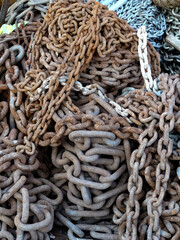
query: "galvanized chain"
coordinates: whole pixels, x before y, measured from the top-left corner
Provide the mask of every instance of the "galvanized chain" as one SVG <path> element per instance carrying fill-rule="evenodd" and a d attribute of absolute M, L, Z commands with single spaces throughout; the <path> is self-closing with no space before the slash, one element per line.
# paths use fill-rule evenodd
<path fill-rule="evenodd" d="M 161 47 L 160 40 L 161 40 L 165 30 L 166 30 L 166 23 L 164 15 L 152 2 L 151 0 L 128 0 L 125 4 L 119 7 L 116 11 L 119 17 L 125 19 L 130 26 L 137 30 L 143 25 L 146 27 L 146 30 L 148 34 L 148 39 L 152 44 L 158 51 Z M 107 3 L 108 6 L 112 7 L 114 6 Z M 120 2 L 122 1 L 117 1 Z"/>
<path fill-rule="evenodd" d="M 162 67 L 164 71 L 170 74 L 173 74 L 180 73 L 180 61 L 179 50 L 172 45 L 167 42 L 166 38 L 170 36 L 175 36 L 178 41 L 180 41 L 180 30 L 179 26 L 180 18 L 180 7 L 178 7 L 174 9 L 163 10 L 164 16 L 165 14 L 167 28 L 165 32 L 165 36 L 163 38 L 163 42 L 162 40 L 163 47 L 161 51 L 162 59 Z M 180 43 L 178 43 L 179 49 L 180 47 Z M 175 40 L 172 41 L 175 42 Z"/>
<path fill-rule="evenodd" d="M 76 81 L 74 84 L 73 88 L 72 86 L 72 90 L 79 92 L 79 91 L 84 95 L 89 95 L 93 93 L 97 93 L 101 98 L 102 99 L 112 106 L 119 115 L 125 117 L 125 118 L 128 122 L 132 123 L 132 122 L 128 117 L 130 114 L 131 116 L 131 111 L 127 109 L 125 109 L 118 104 L 106 95 L 104 89 L 97 84 L 94 84 L 88 85 L 84 87 L 83 86 L 79 81 Z M 60 77 L 59 81 L 62 86 L 66 85 L 66 83 L 68 79 L 64 76 Z"/>

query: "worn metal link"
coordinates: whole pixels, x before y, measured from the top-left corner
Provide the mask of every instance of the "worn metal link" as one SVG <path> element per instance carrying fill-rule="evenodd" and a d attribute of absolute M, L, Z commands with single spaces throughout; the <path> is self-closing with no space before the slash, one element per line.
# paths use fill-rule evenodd
<path fill-rule="evenodd" d="M 27 59 L 27 49 L 32 36 L 40 25 L 40 21 L 35 21 L 30 24 L 24 26 L 23 21 L 20 27 L 14 32 L 10 34 L 3 34 L 0 36 L 1 52 L 1 57 L 0 66 L 1 70 L 0 97 L 0 137 L 0 239 L 50 239 L 48 235 L 53 226 L 54 218 L 54 208 L 58 206 L 62 201 L 63 197 L 61 190 L 56 187 L 53 183 L 46 179 L 49 175 L 47 165 L 44 161 L 44 156 L 40 156 L 36 150 L 31 156 L 16 151 L 16 147 L 23 143 L 24 134 L 26 134 L 27 120 L 25 116 L 25 105 L 22 94 L 16 91 L 16 84 L 24 80 L 24 75 L 27 70 L 25 63 Z"/>
<path fill-rule="evenodd" d="M 144 176 L 148 184 L 153 188 L 147 192 L 143 207 L 144 205 L 147 209 L 148 218 L 147 216 L 146 228 L 147 232 L 144 233 L 144 239 L 161 239 L 162 233 L 160 222 L 163 218 L 162 213 L 164 207 L 163 203 L 165 200 L 166 192 L 168 188 L 168 183 L 170 179 L 170 164 L 168 160 L 173 152 L 173 144 L 170 138 L 169 133 L 176 130 L 175 127 L 175 122 L 179 121 L 179 117 L 175 118 L 176 114 L 172 114 L 171 110 L 176 108 L 176 104 L 175 97 L 178 93 L 178 87 L 180 79 L 180 75 L 175 75 L 171 78 L 166 74 L 159 75 L 159 90 L 162 90 L 161 98 L 152 93 L 148 93 L 144 94 L 142 90 L 127 93 L 124 97 L 120 97 L 117 101 L 121 104 L 125 102 L 124 98 L 132 99 L 126 107 L 132 109 L 131 105 L 136 105 L 138 100 L 141 104 L 141 109 L 143 110 L 143 114 L 139 111 L 136 110 L 139 120 L 146 124 L 146 130 L 144 130 L 137 140 L 139 143 L 138 149 L 132 152 L 130 160 L 131 174 L 128 181 L 129 200 L 126 203 L 127 207 L 123 215 L 119 214 L 120 219 L 126 219 L 126 231 L 123 232 L 125 239 L 137 239 L 138 235 L 137 229 L 138 227 L 138 217 L 141 218 L 141 213 L 139 203 L 140 193 L 143 193 L 143 187 L 142 183 L 145 184 L 142 179 L 142 175 Z M 158 118 L 151 118 L 154 116 L 153 112 L 157 113 Z M 151 163 L 152 159 L 152 155 L 154 155 L 154 161 L 157 159 L 155 163 Z M 151 111 L 144 110 L 151 107 Z M 144 207 L 142 214 L 146 211 Z M 142 223 L 140 229 L 144 226 Z M 144 169 L 144 175 L 142 170 L 142 169 Z"/>

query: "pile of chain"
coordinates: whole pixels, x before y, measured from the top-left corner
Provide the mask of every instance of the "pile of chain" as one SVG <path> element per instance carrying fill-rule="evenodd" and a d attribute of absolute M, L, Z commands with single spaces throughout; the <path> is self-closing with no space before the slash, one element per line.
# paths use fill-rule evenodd
<path fill-rule="evenodd" d="M 49 176 L 47 156 L 43 152 L 37 151 L 31 156 L 16 151 L 16 147 L 20 144 L 22 144 L 25 131 L 21 122 L 27 121 L 24 116 L 25 111 L 22 93 L 18 93 L 14 98 L 16 92 L 13 84 L 24 80 L 24 77 L 27 70 L 25 63 L 27 59 L 27 51 L 31 39 L 41 24 L 41 19 L 35 21 L 32 19 L 31 24 L 24 25 L 22 20 L 20 28 L 17 28 L 16 31 L 9 35 L 5 34 L 0 36 L 0 71 L 1 75 L 0 80 L 0 129 L 0 239 L 7 239 L 11 240 L 16 239 L 50 239 L 48 232 L 52 229 L 54 220 L 54 210 L 62 201 L 63 195 L 61 190 L 48 180 Z M 20 106 L 20 110 L 16 112 L 14 108 Z M 26 19 L 30 16 L 27 14 Z"/>
<path fill-rule="evenodd" d="M 178 40 L 180 40 L 180 26 L 179 28 L 180 22 L 180 7 L 178 7 L 174 9 L 163 10 L 164 16 L 165 14 L 167 28 L 165 32 L 165 35 L 162 42 L 163 43 L 163 47 L 161 51 L 162 61 L 162 69 L 168 73 L 171 74 L 180 73 L 180 50 L 177 49 L 173 46 L 169 44 L 166 40 L 166 36 L 171 35 L 177 37 Z"/>
<path fill-rule="evenodd" d="M 167 159 L 176 160 L 173 157 L 178 155 L 178 147 L 173 149 L 172 141 L 169 136 L 170 132 L 174 134 L 179 133 L 179 119 L 178 114 L 180 77 L 176 75 L 170 78 L 167 74 L 162 74 L 159 78 L 159 90 L 163 91 L 161 97 L 157 97 L 154 92 L 147 92 L 143 90 L 134 90 L 118 98 L 117 101 L 123 108 L 130 110 L 134 120 L 134 124 L 130 124 L 123 117 L 117 116 L 117 114 L 107 102 L 103 101 L 97 93 L 90 94 L 88 98 L 75 94 L 72 98 L 76 104 L 85 115 L 83 123 L 79 123 L 80 116 L 72 116 L 68 109 L 64 107 L 64 112 L 67 112 L 67 124 L 70 129 L 67 133 L 67 137 L 62 138 L 62 148 L 54 147 L 52 150 L 52 162 L 58 168 L 52 172 L 53 182 L 59 187 L 64 190 L 66 198 L 63 201 L 62 205 L 55 214 L 58 221 L 64 224 L 69 228 L 68 233 L 69 240 L 77 238 L 84 239 L 85 233 L 87 231 L 86 237 L 91 236 L 89 239 L 136 239 L 136 237 L 141 235 L 142 239 L 152 239 L 156 237 L 158 239 L 179 239 L 180 235 L 179 220 L 180 220 L 179 209 L 180 200 L 179 191 L 180 187 L 176 174 L 177 163 L 170 163 Z M 119 233 L 108 230 L 112 217 L 113 223 L 119 226 Z M 63 117 L 61 110 L 58 115 Z M 113 208 L 113 216 L 110 214 Z M 139 206 L 143 203 L 142 207 Z"/>
<path fill-rule="evenodd" d="M 60 139 L 66 130 L 64 121 L 56 127 L 57 121 L 54 114 L 61 109 L 62 103 L 67 105 L 68 109 L 75 114 L 80 114 L 80 110 L 73 104 L 69 94 L 75 82 L 83 77 L 82 83 L 89 83 L 92 78 L 94 83 L 99 83 L 109 95 L 115 98 L 119 95 L 119 90 L 125 86 L 141 85 L 142 79 L 140 71 L 138 53 L 137 49 L 138 39 L 135 31 L 123 20 L 118 18 L 115 12 L 110 12 L 107 7 L 93 1 L 86 3 L 77 2 L 69 6 L 69 2 L 65 3 L 60 1 L 49 6 L 46 17 L 30 45 L 28 64 L 30 68 L 25 77 L 24 81 L 16 85 L 17 91 L 23 93 L 26 97 L 25 105 L 27 122 L 24 126 L 27 130 L 26 147 L 20 145 L 18 150 L 28 152 L 34 151 L 35 145 L 40 144 L 41 146 L 56 145 L 61 143 Z M 159 62 L 159 56 L 150 43 L 148 43 L 148 52 L 149 60 L 152 66 L 152 71 L 154 75 L 158 75 L 160 71 Z"/>
<path fill-rule="evenodd" d="M 127 23 L 135 29 L 139 29 L 142 25 L 146 25 L 146 30 L 148 34 L 148 39 L 151 43 L 156 49 L 158 52 L 162 46 L 161 42 L 159 41 L 161 40 L 165 30 L 166 30 L 166 23 L 164 14 L 155 6 L 151 0 L 131 0 L 125 1 L 119 0 L 118 2 L 113 0 L 105 1 L 107 0 L 100 0 L 99 2 L 103 4 L 107 4 L 110 9 L 116 10 L 117 13 L 119 17 L 127 21 Z M 125 2 L 124 5 L 119 4 L 122 2 Z"/>
<path fill-rule="evenodd" d="M 105 6 L 93 1 L 86 3 L 80 0 L 72 0 L 64 1 L 58 0 L 51 4 L 43 21 L 39 16 L 34 17 L 31 11 L 26 13 L 19 27 L 11 35 L 0 35 L 0 68 L 1 72 L 0 87 L 1 94 L 0 99 L 1 109 L 0 134 L 0 238 L 15 239 L 38 239 L 46 240 L 57 237 L 51 234 L 53 227 L 59 229 L 66 227 L 68 240 L 80 239 L 118 240 L 139 239 L 167 239 L 178 240 L 180 236 L 180 193 L 180 187 L 176 172 L 180 155 L 179 147 L 180 117 L 179 113 L 180 95 L 180 76 L 176 75 L 160 74 L 160 62 L 159 55 L 150 43 L 143 42 L 143 38 L 123 20 Z M 153 92 L 150 80 L 145 89 L 142 74 L 148 75 L 144 82 L 147 83 L 150 66 L 154 81 Z M 144 55 L 149 58 L 144 63 L 144 73 L 141 65 Z M 30 22 L 25 26 L 24 21 Z"/>
<path fill-rule="evenodd" d="M 20 20 L 24 19 L 27 13 L 31 14 L 31 18 L 33 18 L 39 15 L 40 13 L 42 18 L 43 17 L 44 18 L 48 9 L 49 3 L 51 3 L 54 1 L 52 0 L 17 0 L 16 2 L 9 7 L 6 18 L 6 23 L 9 24 L 13 24 Z M 31 20 L 30 18 L 29 20 Z"/>

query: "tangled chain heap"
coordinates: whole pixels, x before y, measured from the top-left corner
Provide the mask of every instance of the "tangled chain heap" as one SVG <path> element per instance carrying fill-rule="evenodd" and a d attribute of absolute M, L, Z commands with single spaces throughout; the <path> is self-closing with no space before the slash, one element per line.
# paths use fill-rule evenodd
<path fill-rule="evenodd" d="M 155 6 L 151 0 L 128 0 L 125 4 L 118 9 L 116 11 L 119 17 L 125 19 L 129 25 L 133 27 L 135 29 L 139 29 L 143 24 L 144 26 L 145 24 L 148 35 L 148 39 L 157 50 L 159 50 L 162 46 L 160 42 L 160 40 L 161 40 L 165 30 L 166 30 L 166 23 L 164 14 Z"/>
<path fill-rule="evenodd" d="M 28 120 L 27 131 L 27 147 L 26 152 L 29 152 L 32 145 L 31 141 L 44 146 L 46 140 L 46 145 L 50 145 L 57 144 L 65 130 L 62 126 L 53 130 L 54 123 L 52 123 L 53 116 L 56 111 L 60 109 L 61 104 L 65 99 L 68 104 L 70 110 L 78 114 L 80 113 L 79 109 L 70 102 L 72 102 L 69 96 L 73 84 L 82 77 L 85 83 L 94 77 L 88 75 L 92 73 L 95 75 L 94 82 L 102 82 L 101 85 L 107 89 L 109 94 L 116 96 L 119 92 L 117 86 L 123 84 L 127 86 L 140 83 L 140 76 L 139 61 L 137 51 L 137 37 L 135 31 L 123 20 L 118 18 L 114 12 L 110 12 L 106 7 L 94 2 L 85 3 L 77 2 L 69 6 L 69 3 L 60 2 L 50 5 L 48 12 L 42 25 L 37 32 L 29 48 L 29 59 L 28 63 L 31 67 L 27 73 L 24 82 L 17 84 L 18 91 L 25 93 L 27 97 L 25 105 L 26 113 Z M 148 44 L 149 59 L 152 65 L 152 72 L 157 76 L 159 72 L 159 57 L 152 46 Z M 64 79 L 68 80 L 63 88 L 60 83 Z"/>
<path fill-rule="evenodd" d="M 61 1 L 51 4 L 44 21 L 31 19 L 31 25 L 23 26 L 10 35 L 5 35 L 0 38 L 0 64 L 1 68 L 0 91 L 1 118 L 0 125 L 0 214 L 0 238 L 50 240 L 52 227 L 58 226 L 58 233 L 66 225 L 68 239 L 115 239 L 180 239 L 180 222 L 180 187 L 176 173 L 179 157 L 179 140 L 173 141 L 180 131 L 179 105 L 180 101 L 180 75 L 160 74 L 159 55 L 148 42 L 148 56 L 153 76 L 157 76 L 154 92 L 148 92 L 143 86 L 143 80 L 141 75 L 137 48 L 138 42 L 136 32 L 123 20 L 118 18 L 115 13 L 98 3 L 91 1 L 86 4 L 81 1 Z M 28 56 L 25 51 L 29 45 Z"/>
<path fill-rule="evenodd" d="M 48 233 L 53 228 L 54 214 L 54 210 L 61 202 L 63 198 L 62 191 L 49 180 L 48 163 L 43 161 L 48 158 L 41 152 L 37 151 L 31 156 L 17 152 L 16 147 L 23 142 L 24 130 L 21 121 L 26 121 L 22 113 L 24 109 L 22 94 L 17 93 L 17 98 L 13 100 L 12 96 L 16 92 L 13 84 L 24 80 L 24 76 L 27 70 L 25 64 L 27 57 L 26 53 L 29 45 L 30 40 L 41 24 L 41 18 L 37 22 L 32 21 L 30 25 L 25 26 L 21 21 L 21 26 L 13 33 L 9 35 L 1 35 L 0 40 L 0 66 L 1 75 L 0 84 L 0 90 L 1 94 L 0 99 L 0 170 L 0 239 L 43 239 L 50 240 Z M 13 111 L 12 105 L 17 106 L 21 106 L 21 111 Z"/>
<path fill-rule="evenodd" d="M 161 51 L 162 59 L 162 66 L 163 70 L 170 74 L 180 73 L 180 51 L 179 51 L 174 47 L 167 42 L 166 40 L 166 36 L 171 35 L 176 36 L 179 41 L 180 39 L 180 30 L 179 26 L 180 20 L 180 7 L 178 7 L 174 9 L 163 10 L 166 20 L 167 28 L 162 43 L 163 43 L 163 47 Z"/>
<path fill-rule="evenodd" d="M 35 20 L 35 16 L 39 16 L 39 12 L 43 18 L 44 18 L 48 9 L 49 3 L 51 3 L 54 1 L 52 0 L 16 0 L 14 4 L 13 3 L 11 7 L 9 7 L 6 18 L 6 23 L 9 24 L 13 24 L 21 19 L 21 20 L 25 18 L 26 14 L 30 15 L 31 17 L 31 18 L 27 20 L 33 20 L 31 19 Z"/>

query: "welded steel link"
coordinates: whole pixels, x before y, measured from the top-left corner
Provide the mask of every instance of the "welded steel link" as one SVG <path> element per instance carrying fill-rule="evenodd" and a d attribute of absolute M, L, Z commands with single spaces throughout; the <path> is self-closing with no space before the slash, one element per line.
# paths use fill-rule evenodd
<path fill-rule="evenodd" d="M 150 131 L 154 132 L 152 136 L 148 133 L 148 129 L 144 131 L 140 135 L 138 139 L 139 145 L 138 149 L 133 151 L 131 155 L 130 162 L 131 171 L 131 175 L 129 178 L 128 182 L 129 200 L 127 203 L 126 214 L 127 219 L 126 222 L 126 234 L 125 232 L 126 239 L 136 239 L 137 233 L 138 218 L 140 213 L 140 209 L 139 196 L 141 192 L 142 194 L 143 184 L 143 180 L 141 174 L 140 176 L 140 171 L 144 168 L 146 163 L 148 159 L 148 156 L 147 151 L 144 150 L 148 147 L 151 147 L 153 144 L 157 139 L 158 135 L 155 129 L 153 129 L 153 128 L 156 123 L 156 119 L 155 121 L 149 130 Z"/>
<path fill-rule="evenodd" d="M 11 230 L 5 229 L 2 231 L 0 236 L 4 237 L 8 236 L 14 239 L 25 236 L 24 232 L 39 231 L 47 234 L 52 228 L 54 216 L 54 207 L 61 203 L 63 196 L 61 190 L 56 187 L 53 183 L 41 177 L 42 176 L 46 178 L 47 174 L 41 173 L 42 168 L 40 162 L 37 157 L 37 152 L 30 157 L 16 152 L 16 146 L 22 142 L 23 134 L 14 128 L 12 130 L 7 124 L 6 134 L 1 133 L 0 156 L 0 189 L 1 193 L 0 200 L 0 220 L 3 223 L 7 223 Z M 4 121 L 8 112 L 4 110 L 6 105 L 1 102 L 1 115 Z M 34 219 L 33 224 L 31 218 L 34 214 Z M 36 171 L 36 177 L 32 175 Z M 35 221 L 36 217 L 37 216 L 39 220 Z M 43 169 L 47 171 L 47 167 Z M 17 233 L 13 230 L 17 229 Z M 37 173 L 40 176 L 37 178 Z M 42 211 L 40 210 L 42 205 Z M 2 232 L 6 230 L 6 233 Z M 1 119 L 1 124 L 3 123 Z"/>
<path fill-rule="evenodd" d="M 27 110 L 26 116 L 32 120 L 28 122 L 26 142 L 33 142 L 36 146 L 43 136 L 51 121 L 53 114 L 60 108 L 62 103 L 66 100 L 75 82 L 79 79 L 81 72 L 86 69 L 95 52 L 99 58 L 104 58 L 120 49 L 127 49 L 131 51 L 130 61 L 120 61 L 119 65 L 127 63 L 137 58 L 137 38 L 134 30 L 130 28 L 124 20 L 117 18 L 116 14 L 108 11 L 108 9 L 96 2 L 91 1 L 86 4 L 80 2 L 69 5 L 58 0 L 58 2 L 50 5 L 48 12 L 42 25 L 37 32 L 34 39 L 31 43 L 29 50 L 29 63 L 31 68 L 26 74 L 25 81 L 17 86 L 18 91 L 25 93 L 27 100 L 27 109 L 31 108 L 31 112 Z M 159 74 L 159 60 L 153 47 L 148 43 L 149 58 L 152 65 L 152 74 Z M 69 77 L 64 87 L 60 86 L 59 81 L 63 75 Z M 72 36 L 67 41 L 63 38 L 56 38 L 67 32 Z M 79 9 L 78 13 L 80 17 L 77 18 L 74 9 Z M 59 26 L 58 35 L 52 31 Z M 107 21 L 102 19 L 102 15 L 109 16 Z M 79 114 L 78 108 L 73 107 L 75 113 Z M 47 49 L 51 51 L 51 54 L 47 53 Z M 78 28 L 82 22 L 83 18 L 83 25 Z M 108 22 L 111 22 L 110 30 Z M 75 25 L 69 22 L 74 21 Z M 108 76 L 107 81 L 111 80 Z M 126 24 L 126 28 L 122 27 Z M 66 15 L 63 14 L 65 10 Z M 66 20 L 60 21 L 65 18 Z M 32 143 L 27 144 L 31 145 Z"/>
<path fill-rule="evenodd" d="M 171 8 L 180 7 L 180 0 L 153 0 L 153 1 L 156 5 L 160 7 L 164 8 L 168 9 L 166 8 Z"/>
<path fill-rule="evenodd" d="M 3 144 L 5 149 L 1 149 L 0 166 L 1 171 L 0 178 L 0 183 L 1 195 L 0 202 L 1 206 L 0 209 L 1 215 L 0 220 L 4 223 L 11 222 L 14 224 L 8 224 L 11 230 L 5 230 L 11 234 L 12 232 L 13 239 L 25 237 L 25 232 L 30 232 L 31 237 L 34 239 L 33 236 L 46 234 L 52 229 L 54 220 L 54 207 L 61 203 L 63 196 L 61 190 L 57 188 L 54 184 L 44 178 L 38 177 L 33 176 L 33 172 L 37 171 L 40 167 L 39 160 L 35 157 L 37 157 L 37 153 L 33 156 L 29 157 L 24 155 L 20 153 L 15 152 L 15 147 L 19 142 L 21 140 L 15 140 L 17 129 L 12 129 L 9 135 L 8 145 Z M 34 219 L 32 223 L 32 216 L 34 216 Z M 10 147 L 13 143 L 14 147 Z M 20 134 L 21 138 L 22 140 L 22 134 Z M 5 234 L 0 236 L 6 236 Z M 9 210 L 9 205 L 11 206 Z M 18 231 L 13 231 L 16 229 Z"/>
<path fill-rule="evenodd" d="M 78 92 L 79 90 L 84 96 L 89 95 L 93 93 L 97 93 L 97 95 L 99 95 L 102 100 L 106 101 L 109 105 L 113 107 L 116 112 L 121 116 L 125 117 L 128 122 L 132 123 L 132 121 L 127 117 L 130 115 L 132 115 L 132 112 L 127 109 L 125 109 L 118 104 L 110 98 L 105 94 L 104 89 L 97 84 L 94 84 L 88 85 L 85 87 L 78 81 L 76 81 L 71 89 Z M 64 77 L 61 77 L 59 81 L 61 85 L 65 85 L 67 81 L 67 78 L 63 76 Z"/>
<path fill-rule="evenodd" d="M 107 239 L 117 240 L 119 239 L 117 227 L 111 224 L 111 222 L 107 222 L 107 221 L 105 222 L 98 222 L 98 225 L 88 224 L 77 224 L 76 227 L 77 227 L 81 230 L 86 231 L 84 232 L 89 232 L 90 238 L 87 239 L 97 239 L 102 240 L 100 239 L 109 240 Z M 71 229 L 69 229 L 68 232 L 68 236 L 69 240 L 71 240 L 75 239 L 75 235 Z M 85 239 L 83 238 L 77 238 L 80 239 Z"/>
<path fill-rule="evenodd" d="M 10 4 L 10 0 L 4 0 L 0 2 L 2 3 L 1 4 L 0 19 L 0 27 L 3 25 L 5 20 L 9 5 Z"/>
<path fill-rule="evenodd" d="M 25 61 L 27 60 L 27 54 L 25 54 L 29 46 L 30 38 L 34 33 L 37 29 L 40 24 L 39 22 L 33 22 L 31 25 L 24 26 L 23 22 L 19 29 L 16 29 L 16 32 L 8 35 L 6 34 L 1 35 L 0 39 L 1 45 L 1 53 L 2 55 L 0 60 L 1 70 L 2 75 L 5 73 L 5 77 L 1 77 L 0 90 L 10 90 L 10 103 L 11 119 L 10 123 L 11 127 L 15 127 L 14 120 L 18 128 L 22 133 L 26 134 L 27 132 L 26 125 L 27 127 L 27 121 L 25 115 L 25 105 L 23 102 L 22 93 L 18 93 L 16 89 L 16 84 L 24 80 L 24 76 L 27 69 L 25 65 Z"/>
<path fill-rule="evenodd" d="M 115 15 L 99 4 L 91 1 L 87 4 L 80 1 L 58 1 L 50 7 L 43 23 L 30 12 L 23 19 L 32 22 L 25 27 L 24 23 L 11 34 L 0 36 L 0 70 L 2 74 L 0 81 L 0 232 L 0 238 L 17 239 L 50 239 L 53 225 L 66 226 L 68 239 L 114 239 L 175 239 L 179 239 L 179 220 L 180 188 L 176 174 L 179 157 L 179 147 L 180 118 L 179 114 L 180 94 L 179 88 L 180 84 L 179 76 L 160 75 L 153 83 L 153 91 L 139 90 L 143 85 L 138 54 L 138 42 L 137 33 Z M 159 75 L 159 58 L 151 44 L 147 43 L 147 58 L 151 68 L 153 78 Z M 30 0 L 31 6 L 26 3 L 14 8 L 14 12 L 20 14 L 30 7 L 34 9 L 35 1 Z M 41 7 L 48 2 L 43 0 L 36 10 L 44 12 Z M 33 39 L 37 26 L 40 27 Z M 30 40 L 31 44 L 27 55 Z M 24 64 L 28 57 L 27 65 Z"/>
<path fill-rule="evenodd" d="M 3 143 L 0 144 L 1 149 L 0 156 L 0 187 L 1 191 L 0 204 L 0 214 L 1 212 L 0 221 L 8 224 L 9 229 L 4 229 L 5 233 L 2 231 L 0 236 L 4 237 L 9 236 L 13 239 L 25 237 L 25 232 L 30 232 L 31 236 L 37 235 L 38 231 L 43 234 L 47 233 L 53 228 L 54 212 L 53 206 L 54 207 L 61 203 L 63 196 L 61 190 L 56 187 L 53 183 L 41 177 L 33 176 L 33 172 L 35 171 L 41 175 L 40 171 L 38 172 L 41 168 L 39 160 L 37 158 L 37 153 L 31 157 L 15 152 L 15 148 L 22 140 L 23 135 L 16 129 L 12 129 L 9 134 L 3 138 Z M 34 221 L 30 220 L 33 215 L 34 217 Z M 37 231 L 36 234 L 31 231 Z M 17 228 L 17 232 L 13 231 Z"/>
<path fill-rule="evenodd" d="M 138 29 L 143 25 L 147 28 L 146 29 L 148 35 L 148 39 L 157 50 L 159 51 L 162 46 L 161 42 L 160 44 L 160 40 L 161 40 L 165 30 L 166 30 L 166 23 L 164 14 L 154 5 L 153 4 L 151 0 L 129 0 L 121 7 L 117 10 L 117 13 L 119 17 L 125 19 L 133 28 L 137 30 Z"/>
<path fill-rule="evenodd" d="M 16 147 L 23 142 L 23 138 L 26 133 L 26 118 L 24 114 L 25 108 L 21 93 L 16 91 L 16 84 L 24 80 L 24 75 L 27 70 L 25 63 L 27 56 L 25 53 L 29 45 L 30 38 L 36 30 L 40 22 L 34 22 L 30 25 L 25 26 L 23 25 L 13 33 L 1 35 L 1 52 L 0 54 L 1 58 L 0 65 L 1 71 L 0 90 L 1 94 L 0 109 L 0 239 L 50 239 L 48 233 L 52 230 L 54 219 L 54 209 L 62 202 L 63 198 L 62 192 L 51 182 L 47 180 L 49 173 L 48 168 L 44 162 L 46 158 L 41 153 L 41 157 L 37 156 L 38 152 L 36 151 L 30 156 L 16 151 Z"/>
<path fill-rule="evenodd" d="M 107 92 L 114 92 L 122 89 L 127 86 L 138 87 L 142 85 L 141 79 L 142 80 L 141 72 L 139 67 L 138 56 L 133 53 L 129 50 L 117 50 L 116 53 L 109 54 L 106 58 L 101 58 L 97 56 L 93 56 L 92 60 L 86 70 L 81 73 L 79 81 L 84 85 L 89 85 L 93 83 L 101 86 Z"/>

